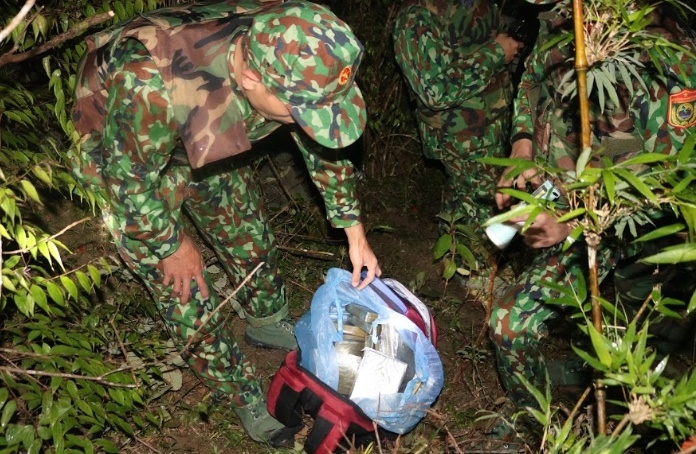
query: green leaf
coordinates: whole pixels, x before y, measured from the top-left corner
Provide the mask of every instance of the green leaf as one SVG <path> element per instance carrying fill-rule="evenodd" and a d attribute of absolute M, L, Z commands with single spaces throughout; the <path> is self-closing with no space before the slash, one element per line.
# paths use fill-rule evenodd
<path fill-rule="evenodd" d="M 9 391 L 7 387 L 4 387 L 0 388 L 0 408 L 2 408 L 7 400 L 9 396 Z"/>
<path fill-rule="evenodd" d="M 634 188 L 640 192 L 646 198 L 654 203 L 658 202 L 657 198 L 650 189 L 650 188 L 631 172 L 625 169 L 620 168 L 616 168 L 615 173 L 619 175 L 622 179 L 628 183 Z"/>
<path fill-rule="evenodd" d="M 433 249 L 433 259 L 437 260 L 443 257 L 450 249 L 452 245 L 453 240 L 450 234 L 444 234 L 439 237 Z"/>
<path fill-rule="evenodd" d="M 93 282 L 98 288 L 101 282 L 101 275 L 99 271 L 95 266 L 90 264 L 87 268 L 92 282 Z"/>
<path fill-rule="evenodd" d="M 76 285 L 75 284 L 69 277 L 65 276 L 60 276 L 60 279 L 61 283 L 71 297 L 75 300 L 79 299 L 78 298 L 79 293 Z"/>
<path fill-rule="evenodd" d="M 26 248 L 27 244 L 27 235 L 25 230 L 23 226 L 21 225 L 16 225 L 15 228 L 15 240 L 20 248 L 22 249 Z"/>
<path fill-rule="evenodd" d="M 443 275 L 444 279 L 448 280 L 452 278 L 455 275 L 457 267 L 456 268 L 456 263 L 452 261 L 448 262 L 443 273 Z"/>
<path fill-rule="evenodd" d="M 123 419 L 118 416 L 111 414 L 108 419 L 107 418 L 108 422 L 112 424 L 129 436 L 133 436 L 134 434 L 132 427 Z"/>
<path fill-rule="evenodd" d="M 118 454 L 120 451 L 117 445 L 113 441 L 106 439 L 101 438 L 94 440 L 94 444 L 102 449 L 107 453 L 112 454 Z"/>
<path fill-rule="evenodd" d="M 63 293 L 58 285 L 57 285 L 51 281 L 45 281 L 45 285 L 48 292 L 49 296 L 53 301 L 62 306 L 65 306 L 65 302 L 64 298 Z"/>
<path fill-rule="evenodd" d="M 43 289 L 37 285 L 32 284 L 30 288 L 30 293 L 35 301 L 46 313 L 50 314 L 51 310 L 48 304 L 47 298 L 45 293 Z"/>
<path fill-rule="evenodd" d="M 24 180 L 19 180 L 23 190 L 28 197 L 37 203 L 42 204 L 41 200 L 36 189 L 32 183 L 28 180 L 22 179 Z"/>
<path fill-rule="evenodd" d="M 90 280 L 85 273 L 79 270 L 75 272 L 75 274 L 80 285 L 85 291 L 85 292 L 89 293 L 92 289 L 92 284 Z"/>
<path fill-rule="evenodd" d="M 59 264 L 62 270 L 64 268 L 60 254 L 60 253 L 56 244 L 55 240 L 53 241 L 49 241 L 47 242 L 47 246 L 51 255 Z"/>
<path fill-rule="evenodd" d="M 604 169 L 601 172 L 601 174 L 603 179 L 608 200 L 611 204 L 615 204 L 615 178 L 612 172 L 608 170 Z"/>
<path fill-rule="evenodd" d="M 639 165 L 649 164 L 657 162 L 663 162 L 669 158 L 667 155 L 659 153 L 642 153 L 627 159 L 616 164 L 616 168 L 627 168 L 632 166 Z"/>
<path fill-rule="evenodd" d="M 42 166 L 38 165 L 37 165 L 32 168 L 32 173 L 41 181 L 47 185 L 50 186 L 52 185 L 52 180 L 50 175 L 44 170 Z M 50 167 L 49 170 L 50 172 Z"/>
<path fill-rule="evenodd" d="M 584 208 L 578 208 L 569 212 L 558 218 L 558 223 L 563 223 L 568 221 L 579 217 L 585 214 L 587 210 Z"/>
<path fill-rule="evenodd" d="M 606 345 L 604 341 L 604 337 L 600 334 L 592 324 L 587 325 L 590 336 L 591 341 L 598 358 L 602 365 L 607 368 L 611 368 L 612 362 L 612 358 Z"/>
<path fill-rule="evenodd" d="M 677 160 L 679 165 L 686 165 L 692 157 L 693 155 L 694 148 L 696 144 L 696 134 L 690 134 L 685 140 L 683 145 L 681 149 L 678 154 Z"/>
<path fill-rule="evenodd" d="M 686 225 L 679 223 L 661 227 L 656 229 L 640 237 L 635 239 L 634 242 L 643 242 L 650 241 L 667 236 L 669 236 L 684 230 L 685 226 Z"/>
<path fill-rule="evenodd" d="M 691 297 L 687 308 L 687 314 L 691 314 L 696 308 L 696 292 L 695 290 Z"/>
<path fill-rule="evenodd" d="M 477 270 L 477 263 L 476 259 L 474 255 L 470 249 L 464 245 L 459 242 L 456 246 L 457 253 L 460 257 L 465 260 L 465 261 L 468 266 L 469 270 Z"/>
<path fill-rule="evenodd" d="M 603 371 L 606 369 L 603 364 L 594 357 L 586 352 L 580 349 L 573 345 L 571 345 L 572 348 L 579 357 L 589 365 L 589 366 L 598 371 Z"/>
<path fill-rule="evenodd" d="M 3 406 L 2 413 L 0 417 L 0 428 L 5 428 L 10 421 L 14 415 L 16 410 L 17 405 L 15 400 L 10 400 Z"/>
<path fill-rule="evenodd" d="M 653 264 L 672 264 L 692 261 L 696 260 L 696 244 L 690 243 L 689 244 L 677 245 L 672 247 L 666 248 L 661 252 L 643 259 L 640 261 Z"/>

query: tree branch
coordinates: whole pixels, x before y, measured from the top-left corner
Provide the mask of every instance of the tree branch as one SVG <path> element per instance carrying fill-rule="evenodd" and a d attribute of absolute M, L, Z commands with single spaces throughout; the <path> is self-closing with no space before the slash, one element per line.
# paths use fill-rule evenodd
<path fill-rule="evenodd" d="M 88 18 L 79 23 L 69 30 L 61 34 L 56 36 L 47 42 L 29 51 L 17 54 L 11 53 L 7 53 L 0 56 L 0 67 L 10 63 L 15 63 L 23 61 L 45 52 L 60 45 L 65 42 L 81 34 L 90 27 L 110 20 L 114 15 L 113 11 L 109 11 Z M 29 0 L 32 4 L 34 0 Z"/>
<path fill-rule="evenodd" d="M 0 33 L 0 42 L 2 42 L 14 29 L 18 27 L 25 16 L 29 13 L 30 9 L 34 6 L 35 0 L 27 0 L 25 4 L 18 13 L 12 20 Z"/>

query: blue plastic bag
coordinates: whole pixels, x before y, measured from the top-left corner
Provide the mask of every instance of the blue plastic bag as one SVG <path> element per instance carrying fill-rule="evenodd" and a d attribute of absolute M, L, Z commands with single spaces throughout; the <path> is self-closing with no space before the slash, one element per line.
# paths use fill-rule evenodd
<path fill-rule="evenodd" d="M 343 332 L 335 324 L 336 319 L 341 320 L 347 304 L 358 304 L 379 315 L 374 324 L 387 324 L 399 334 L 401 340 L 414 352 L 414 374 L 401 393 L 382 394 L 377 398 L 357 398 L 353 401 L 381 427 L 394 433 L 403 434 L 411 430 L 424 416 L 442 390 L 444 375 L 441 360 L 435 348 L 426 335 L 407 317 L 390 308 L 380 296 L 369 287 L 359 291 L 351 285 L 351 272 L 333 267 L 327 274 L 326 281 L 314 294 L 310 309 L 296 324 L 295 332 L 301 354 L 301 365 L 334 390 L 338 388 L 339 374 L 337 356 L 334 350 L 334 344 L 343 340 Z"/>

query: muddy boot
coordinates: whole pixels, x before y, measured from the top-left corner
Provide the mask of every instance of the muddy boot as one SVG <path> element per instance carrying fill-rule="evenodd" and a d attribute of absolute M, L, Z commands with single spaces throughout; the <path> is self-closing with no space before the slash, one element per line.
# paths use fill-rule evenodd
<path fill-rule="evenodd" d="M 247 326 L 245 334 L 245 339 L 246 343 L 252 346 L 258 347 L 279 349 L 289 351 L 296 349 L 298 347 L 294 332 L 294 325 L 288 320 L 282 320 L 272 324 L 259 327 Z"/>
<path fill-rule="evenodd" d="M 257 442 L 269 445 L 276 448 L 290 448 L 294 446 L 294 435 L 302 427 L 289 428 L 284 425 L 271 416 L 267 409 L 267 403 L 264 397 L 258 399 L 255 403 L 239 408 L 234 408 L 234 413 L 237 415 L 244 430 L 250 438 Z"/>

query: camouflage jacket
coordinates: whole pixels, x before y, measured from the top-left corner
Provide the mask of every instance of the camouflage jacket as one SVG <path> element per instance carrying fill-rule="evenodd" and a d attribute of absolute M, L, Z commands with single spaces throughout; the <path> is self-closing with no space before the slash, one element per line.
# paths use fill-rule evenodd
<path fill-rule="evenodd" d="M 645 55 L 640 56 L 646 67 L 639 70 L 648 90 L 635 80 L 632 92 L 620 84 L 615 85 L 620 101 L 619 106 L 606 99 L 604 110 L 600 110 L 596 93 L 592 93 L 589 99 L 592 147 L 596 149 L 602 147 L 613 160 L 625 159 L 642 151 L 671 154 L 680 149 L 688 129 L 696 131 L 696 115 L 694 109 L 696 94 L 692 88 L 696 80 L 696 75 L 693 70 L 694 62 L 687 55 L 677 52 L 674 61 L 663 61 L 662 76 Z M 559 3 L 552 11 L 540 14 L 540 30 L 535 47 L 527 61 L 527 68 L 521 79 L 515 105 L 511 138 L 512 142 L 524 137 L 533 139 L 535 152 L 547 156 L 551 164 L 570 170 L 575 169 L 575 162 L 580 149 L 580 117 L 577 96 L 571 98 L 562 96 L 574 78 L 563 78 L 574 69 L 574 47 L 572 43 L 539 51 L 553 35 L 572 29 L 572 11 L 569 1 Z M 696 50 L 693 41 L 684 36 L 678 40 L 685 47 Z M 679 65 L 683 65 L 684 71 L 678 69 Z"/>
<path fill-rule="evenodd" d="M 511 101 L 511 84 L 505 60 L 504 49 L 493 40 L 500 30 L 499 12 L 495 2 L 484 0 L 413 0 L 406 3 L 396 18 L 393 30 L 396 59 L 416 101 L 416 108 L 424 143 L 430 142 L 429 137 L 438 136 L 458 141 L 465 149 L 472 138 L 486 136 L 488 124 L 499 116 L 509 114 L 509 105 Z"/>
<path fill-rule="evenodd" d="M 235 46 L 234 39 L 249 29 L 254 14 L 280 1 L 248 0 L 230 0 L 222 2 L 161 9 L 140 16 L 88 37 L 87 50 L 80 67 L 73 109 L 73 121 L 81 137 L 82 155 L 89 155 L 93 160 L 87 176 L 89 181 L 100 181 L 102 146 L 97 138 L 101 137 L 107 92 L 104 86 L 110 57 L 125 39 L 136 39 L 145 46 L 164 81 L 178 129 L 179 143 L 183 144 L 190 166 L 195 169 L 250 149 L 252 143 L 261 139 L 280 127 L 282 123 L 266 120 L 254 111 L 238 89 L 233 79 L 232 57 Z M 359 207 L 355 192 L 354 168 L 348 159 L 339 159 L 340 152 L 323 149 L 298 128 L 290 133 L 300 149 L 313 181 L 323 195 L 329 220 L 335 227 L 347 227 L 359 223 Z M 139 124 L 132 124 L 132 132 L 135 136 L 146 126 L 147 118 L 142 118 Z M 177 144 L 166 144 L 175 160 Z M 130 188 L 122 192 L 124 197 L 139 191 Z M 131 186 L 143 183 L 131 180 Z"/>

